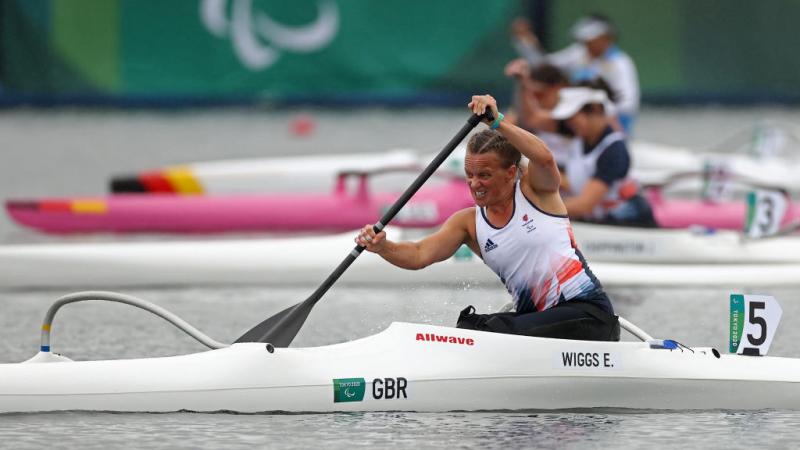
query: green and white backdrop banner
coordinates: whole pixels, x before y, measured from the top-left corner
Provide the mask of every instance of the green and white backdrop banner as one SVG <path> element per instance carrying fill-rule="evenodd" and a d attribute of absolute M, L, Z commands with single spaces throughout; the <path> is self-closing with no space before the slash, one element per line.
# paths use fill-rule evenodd
<path fill-rule="evenodd" d="M 304 99 L 314 101 L 419 101 L 462 104 L 464 95 L 477 92 L 509 94 L 513 85 L 503 76 L 503 67 L 514 55 L 509 39 L 509 24 L 519 14 L 535 14 L 545 41 L 554 51 L 570 43 L 569 27 L 583 14 L 601 11 L 618 25 L 620 46 L 631 55 L 637 65 L 644 101 L 800 102 L 800 59 L 795 55 L 800 39 L 795 23 L 800 14 L 800 1 L 772 0 L 768 2 L 669 0 L 378 0 L 5 0 L 0 3 L 0 99 L 16 96 L 44 98 L 106 98 L 112 101 L 141 98 L 185 100 L 198 99 Z"/>
<path fill-rule="evenodd" d="M 508 89 L 501 68 L 513 56 L 507 32 L 509 22 L 519 13 L 518 0 L 497 0 L 489 3 L 457 0 L 418 1 L 398 0 L 295 0 L 288 2 L 260 0 L 83 0 L 77 1 L 7 0 L 2 13 L 2 82 L 7 93 L 39 94 L 206 97 L 249 96 L 277 99 L 291 97 L 321 98 L 330 97 L 345 101 L 366 97 L 401 98 L 405 96 L 436 95 Z"/>

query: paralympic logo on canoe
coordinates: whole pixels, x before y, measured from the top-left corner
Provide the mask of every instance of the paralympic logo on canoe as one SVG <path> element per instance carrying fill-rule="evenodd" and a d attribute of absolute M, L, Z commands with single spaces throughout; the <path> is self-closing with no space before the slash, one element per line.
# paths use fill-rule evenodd
<path fill-rule="evenodd" d="M 202 0 L 200 4 L 200 17 L 205 27 L 218 38 L 230 38 L 234 52 L 242 64 L 252 71 L 263 70 L 273 65 L 284 51 L 298 53 L 309 53 L 325 47 L 333 40 L 339 29 L 339 9 L 333 0 L 321 0 L 318 4 L 318 15 L 315 21 L 303 26 L 293 27 L 282 24 L 253 7 L 253 0 Z"/>
<path fill-rule="evenodd" d="M 357 402 L 362 401 L 365 393 L 366 382 L 364 378 L 346 378 L 344 379 L 333 379 L 334 403 L 345 402 Z"/>

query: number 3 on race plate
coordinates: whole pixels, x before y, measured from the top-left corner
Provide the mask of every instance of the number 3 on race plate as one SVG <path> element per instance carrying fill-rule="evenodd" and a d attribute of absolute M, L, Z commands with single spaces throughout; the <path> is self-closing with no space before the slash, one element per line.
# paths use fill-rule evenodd
<path fill-rule="evenodd" d="M 731 294 L 730 299 L 730 344 L 729 351 L 740 355 L 763 356 L 767 354 L 782 314 L 782 309 L 773 296 Z"/>
<path fill-rule="evenodd" d="M 786 194 L 777 191 L 763 190 L 757 190 L 748 193 L 746 219 L 744 233 L 751 238 L 758 238 L 775 234 L 780 230 L 780 226 L 784 218 L 788 211 L 788 202 Z"/>

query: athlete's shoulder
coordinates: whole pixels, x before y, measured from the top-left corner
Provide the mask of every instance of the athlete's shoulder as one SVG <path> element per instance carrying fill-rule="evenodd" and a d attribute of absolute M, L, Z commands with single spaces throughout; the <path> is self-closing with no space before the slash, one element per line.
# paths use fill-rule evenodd
<path fill-rule="evenodd" d="M 624 141 L 618 141 L 611 144 L 598 159 L 596 165 L 596 170 L 594 176 L 609 185 L 615 181 L 626 177 L 630 169 L 630 156 L 626 145 Z"/>
<path fill-rule="evenodd" d="M 635 70 L 635 64 L 632 59 L 627 53 L 619 49 L 607 55 L 606 59 L 615 66 L 623 70 Z"/>
<path fill-rule="evenodd" d="M 626 141 L 624 136 L 620 133 L 614 133 L 613 137 L 609 138 L 613 140 L 609 144 L 606 152 L 610 151 L 616 153 L 624 153 L 629 154 L 629 149 Z"/>
<path fill-rule="evenodd" d="M 446 224 L 453 226 L 462 227 L 468 229 L 471 227 L 474 228 L 475 220 L 475 216 L 477 211 L 477 207 L 473 206 L 462 209 L 454 213 L 447 219 Z"/>

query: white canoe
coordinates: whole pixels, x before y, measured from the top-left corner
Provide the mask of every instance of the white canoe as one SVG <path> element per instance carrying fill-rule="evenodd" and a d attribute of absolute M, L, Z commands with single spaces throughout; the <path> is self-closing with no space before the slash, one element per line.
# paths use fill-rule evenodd
<path fill-rule="evenodd" d="M 9 288 L 174 286 L 179 285 L 199 286 L 245 284 L 318 284 L 339 264 L 353 247 L 355 232 L 336 235 L 308 237 L 175 241 L 21 244 L 0 246 L 0 287 Z M 688 230 L 655 230 L 614 227 L 575 223 L 574 228 L 576 238 L 593 271 L 605 286 L 786 286 L 800 283 L 800 237 L 790 236 L 744 241 L 734 232 L 701 233 Z M 496 275 L 469 251 L 460 251 L 454 258 L 419 271 L 407 271 L 390 265 L 374 254 L 363 253 L 342 277 L 340 283 L 379 284 L 443 283 L 500 285 Z M 399 239 L 401 230 L 389 229 L 390 237 Z"/>
<path fill-rule="evenodd" d="M 374 153 L 328 155 L 324 154 L 293 157 L 279 157 L 199 162 L 161 168 L 136 174 L 114 177 L 112 183 L 116 190 L 124 190 L 136 186 L 134 190 L 146 190 L 144 180 L 150 178 L 154 186 L 164 189 L 167 185 L 172 192 L 219 194 L 265 192 L 292 192 L 324 191 L 332 188 L 338 175 L 345 172 L 381 173 L 422 167 L 434 157 L 408 149 L 394 149 L 383 152 Z M 800 191 L 800 158 L 774 156 L 759 157 L 742 153 L 719 153 L 699 152 L 693 149 L 644 141 L 633 141 L 631 147 L 633 164 L 632 175 L 645 185 L 664 185 L 676 174 L 702 172 L 707 164 L 725 164 L 730 172 L 763 185 L 782 187 L 791 191 Z M 450 175 L 462 176 L 465 145 L 460 145 L 438 172 Z M 699 186 L 699 182 L 683 187 L 692 188 Z"/>
<path fill-rule="evenodd" d="M 800 171 L 800 158 L 778 157 L 780 156 L 762 157 L 740 153 L 721 153 L 699 152 L 693 149 L 640 141 L 636 141 L 631 144 L 633 165 L 632 174 L 640 183 L 647 185 L 662 185 L 669 182 L 674 175 L 682 173 L 701 173 L 708 164 L 716 166 L 723 165 L 730 174 L 749 179 L 755 184 L 779 187 L 794 192 L 800 192 L 800 179 L 797 175 Z M 701 185 L 702 179 L 692 183 L 685 183 L 683 189 L 695 189 Z"/>
<path fill-rule="evenodd" d="M 711 349 L 676 350 L 654 349 L 644 342 L 597 342 L 524 337 L 408 323 L 393 323 L 387 330 L 364 339 L 316 348 L 278 348 L 270 352 L 265 344 L 247 343 L 190 355 L 145 359 L 42 363 L 0 364 L 0 412 L 83 410 L 120 411 L 226 411 L 243 412 L 288 411 L 295 412 L 380 411 L 542 410 L 576 408 L 695 409 L 800 409 L 800 359 L 722 355 Z"/>
<path fill-rule="evenodd" d="M 598 262 L 695 265 L 700 264 L 723 264 L 727 265 L 748 264 L 780 265 L 784 264 L 795 265 L 800 264 L 800 237 L 792 235 L 770 237 L 758 239 L 746 238 L 742 233 L 724 230 L 711 230 L 700 227 L 688 229 L 651 229 L 601 225 L 573 222 L 574 233 L 579 247 L 589 262 Z"/>
<path fill-rule="evenodd" d="M 365 173 L 377 173 L 418 169 L 429 162 L 430 158 L 423 160 L 417 152 L 407 149 L 392 149 L 385 152 L 325 155 L 313 155 L 243 159 L 197 162 L 159 168 L 134 174 L 114 176 L 111 181 L 112 190 L 116 192 L 139 191 L 164 191 L 188 194 L 220 194 L 282 192 L 318 192 L 332 189 L 338 175 L 346 172 Z"/>

